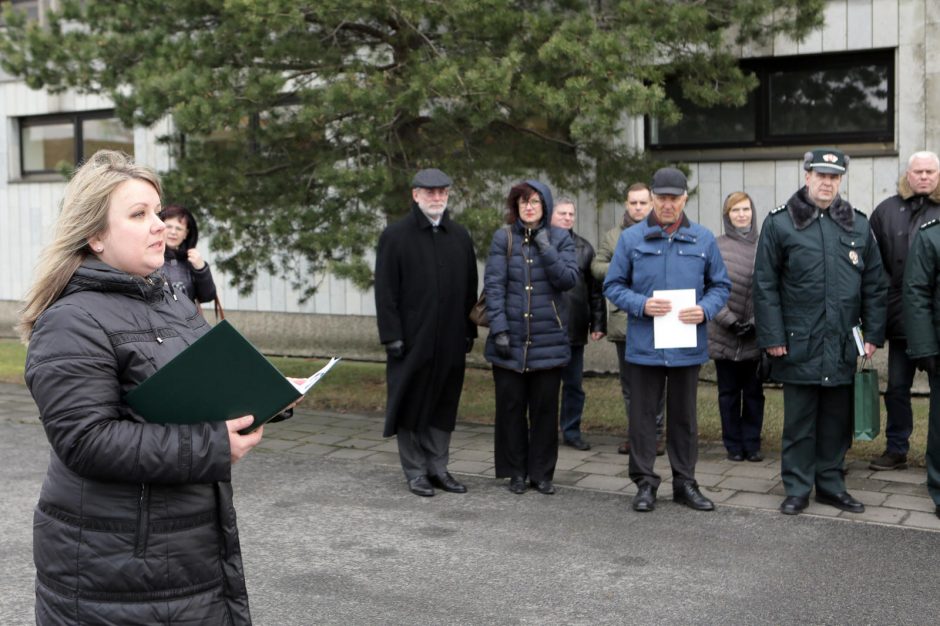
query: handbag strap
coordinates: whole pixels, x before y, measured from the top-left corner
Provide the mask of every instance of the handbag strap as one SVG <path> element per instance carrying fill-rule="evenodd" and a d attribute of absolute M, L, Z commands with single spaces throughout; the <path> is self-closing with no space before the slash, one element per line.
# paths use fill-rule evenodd
<path fill-rule="evenodd" d="M 862 357 L 858 370 L 860 373 L 866 369 L 872 369 L 872 359 L 867 355 Z M 867 368 L 865 367 L 866 363 L 870 366 Z"/>

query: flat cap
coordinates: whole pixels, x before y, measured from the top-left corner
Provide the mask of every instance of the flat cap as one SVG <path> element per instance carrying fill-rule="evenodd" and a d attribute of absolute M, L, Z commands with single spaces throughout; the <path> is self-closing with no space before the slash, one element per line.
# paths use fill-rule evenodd
<path fill-rule="evenodd" d="M 667 195 L 680 196 L 688 191 L 687 180 L 684 174 L 679 170 L 675 168 L 661 168 L 654 173 L 650 187 L 652 193 L 659 195 Z"/>
<path fill-rule="evenodd" d="M 845 174 L 850 158 L 840 150 L 833 148 L 818 148 L 804 153 L 803 166 L 804 170 L 832 174 Z"/>
<path fill-rule="evenodd" d="M 423 169 L 416 173 L 411 182 L 411 188 L 437 188 L 450 187 L 453 182 L 449 176 L 440 170 L 435 168 Z"/>

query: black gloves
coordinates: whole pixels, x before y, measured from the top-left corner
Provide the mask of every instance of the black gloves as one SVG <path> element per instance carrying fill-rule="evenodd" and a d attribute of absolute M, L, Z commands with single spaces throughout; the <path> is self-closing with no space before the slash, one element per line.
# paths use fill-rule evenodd
<path fill-rule="evenodd" d="M 930 378 L 934 378 L 938 369 L 938 356 L 934 355 L 930 356 L 917 358 L 914 362 L 916 369 L 927 373 Z"/>
<path fill-rule="evenodd" d="M 469 337 L 465 339 L 465 353 L 469 353 L 472 351 L 474 343 L 474 339 Z"/>
<path fill-rule="evenodd" d="M 755 324 L 748 322 L 736 321 L 731 324 L 730 329 L 733 333 L 739 337 L 747 337 L 755 333 Z"/>
<path fill-rule="evenodd" d="M 404 355 L 404 345 L 402 340 L 394 340 L 385 344 L 385 349 L 387 354 L 390 358 L 401 359 Z"/>
<path fill-rule="evenodd" d="M 534 234 L 532 238 L 540 253 L 544 253 L 551 246 L 548 228 L 543 228 L 534 232 Z"/>
<path fill-rule="evenodd" d="M 503 359 L 510 359 L 512 355 L 511 351 L 509 334 L 507 332 L 503 332 L 496 335 L 494 339 L 494 344 L 497 355 Z"/>

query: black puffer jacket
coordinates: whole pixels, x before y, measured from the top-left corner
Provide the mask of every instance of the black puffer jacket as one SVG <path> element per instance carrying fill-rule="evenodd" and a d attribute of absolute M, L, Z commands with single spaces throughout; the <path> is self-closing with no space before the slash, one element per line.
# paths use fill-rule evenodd
<path fill-rule="evenodd" d="M 191 425 L 146 424 L 121 398 L 209 329 L 188 298 L 175 299 L 158 272 L 145 279 L 130 276 L 90 258 L 76 272 L 62 296 L 40 316 L 32 332 L 26 363 L 26 382 L 37 404 L 52 453 L 34 517 L 34 560 L 37 571 L 36 614 L 37 624 L 251 624 L 232 499 L 230 450 L 226 425 L 222 422 Z"/>
<path fill-rule="evenodd" d="M 596 280 L 591 271 L 591 266 L 595 256 L 594 248 L 588 241 L 571 230 L 570 233 L 574 241 L 576 261 L 579 271 L 577 281 L 574 287 L 564 293 L 563 300 L 568 316 L 568 334 L 571 345 L 586 345 L 589 331 L 607 333 L 607 325 L 605 299 L 603 293 L 603 281 Z"/>
<path fill-rule="evenodd" d="M 884 269 L 889 281 L 887 307 L 888 305 L 887 337 L 904 339 L 905 333 L 902 306 L 902 292 L 905 264 L 911 244 L 919 227 L 929 221 L 940 217 L 940 187 L 928 196 L 914 194 L 907 179 L 906 175 L 902 175 L 898 184 L 898 194 L 885 199 L 876 207 L 870 219 L 871 228 L 877 240 L 883 263 Z"/>
<path fill-rule="evenodd" d="M 549 188 L 537 181 L 524 181 L 539 193 L 544 209 L 541 228 L 549 229 L 551 246 L 544 252 L 540 252 L 537 245 L 529 240 L 520 220 L 513 223 L 509 229 L 501 228 L 495 232 L 487 259 L 484 277 L 484 287 L 490 330 L 484 351 L 485 358 L 494 366 L 521 372 L 562 367 L 570 361 L 570 346 L 561 308 L 562 294 L 576 284 L 578 270 L 575 261 L 575 247 L 567 230 L 550 226 L 553 201 Z M 508 331 L 512 355 L 509 359 L 499 356 L 494 342 L 496 335 Z"/>
<path fill-rule="evenodd" d="M 196 270 L 189 261 L 187 257 L 187 249 L 182 247 L 176 250 L 167 247 L 165 251 L 165 263 L 163 269 L 166 278 L 176 294 L 184 294 L 189 298 L 198 302 L 211 302 L 215 299 L 217 292 L 213 277 L 208 263 L 200 270 Z"/>

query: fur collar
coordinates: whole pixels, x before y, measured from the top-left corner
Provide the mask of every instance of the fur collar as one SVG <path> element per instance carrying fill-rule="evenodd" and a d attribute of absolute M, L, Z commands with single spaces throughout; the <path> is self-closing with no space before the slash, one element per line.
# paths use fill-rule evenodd
<path fill-rule="evenodd" d="M 790 198 L 787 204 L 787 210 L 796 229 L 803 230 L 816 218 L 820 209 L 807 199 L 805 186 Z M 855 217 L 854 210 L 850 204 L 842 199 L 841 195 L 837 195 L 828 209 L 829 216 L 834 222 L 848 232 L 853 230 Z"/>
<path fill-rule="evenodd" d="M 906 174 L 902 174 L 897 185 L 898 194 L 904 201 L 908 200 L 915 196 L 914 192 L 911 188 L 906 176 Z M 928 197 L 933 203 L 940 204 L 940 184 Z"/>

